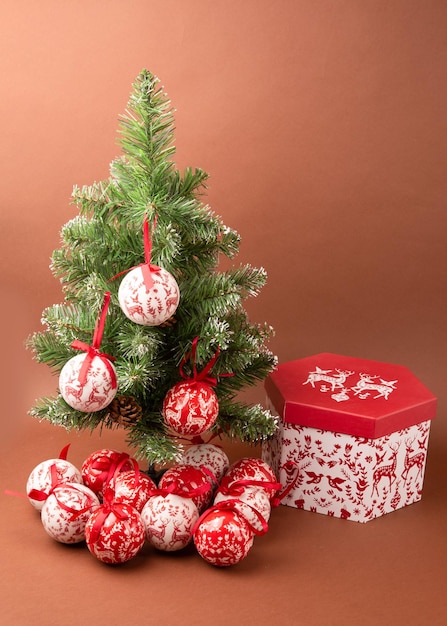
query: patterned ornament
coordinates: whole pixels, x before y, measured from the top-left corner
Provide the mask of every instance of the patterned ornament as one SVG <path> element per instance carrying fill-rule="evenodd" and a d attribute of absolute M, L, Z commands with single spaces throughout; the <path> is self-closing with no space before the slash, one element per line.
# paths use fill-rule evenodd
<path fill-rule="evenodd" d="M 114 503 L 112 490 L 106 489 L 104 496 L 104 503 L 92 513 L 86 524 L 85 531 L 86 544 L 90 552 L 101 561 L 108 564 L 117 564 L 126 562 L 135 557 L 142 548 L 145 540 L 145 528 L 140 513 L 130 505 Z"/>
<path fill-rule="evenodd" d="M 26 491 L 29 501 L 36 510 L 41 511 L 44 503 L 53 489 L 59 484 L 64 483 L 82 483 L 83 479 L 80 471 L 73 464 L 66 460 L 66 456 L 69 446 L 66 446 L 61 452 L 59 458 L 51 459 L 39 463 L 31 472 L 27 480 L 26 487 Z"/>
<path fill-rule="evenodd" d="M 234 501 L 235 510 L 243 515 L 255 529 L 263 530 L 263 522 L 268 523 L 271 512 L 271 505 L 269 497 L 264 489 L 254 486 L 246 485 L 236 482 L 225 482 L 225 478 L 216 493 L 214 499 L 214 504 L 230 500 Z"/>
<path fill-rule="evenodd" d="M 41 513 L 41 519 L 44 529 L 54 540 L 66 544 L 79 543 L 85 539 L 85 525 L 91 514 L 100 504 L 99 499 L 89 488 L 82 484 L 68 483 L 56 486 L 52 491 L 44 503 Z"/>
<path fill-rule="evenodd" d="M 192 499 L 171 493 L 167 493 L 163 495 L 155 495 L 148 500 L 143 509 L 141 515 L 145 526 L 147 539 L 156 549 L 170 552 L 182 549 L 188 545 L 192 538 L 192 530 L 199 516 L 198 510 Z"/>
<path fill-rule="evenodd" d="M 202 434 L 213 426 L 217 419 L 219 411 L 219 406 L 217 397 L 214 391 L 208 384 L 201 382 L 194 382 L 184 381 L 178 383 L 171 388 L 166 395 L 163 404 L 163 416 L 166 424 L 176 433 L 185 436 L 194 436 Z"/>
<path fill-rule="evenodd" d="M 210 564 L 221 567 L 235 565 L 245 558 L 253 544 L 254 534 L 247 521 L 234 508 L 233 503 L 222 502 L 206 511 L 199 519 L 193 534 L 195 546 L 201 557 Z"/>
<path fill-rule="evenodd" d="M 221 447 L 208 443 L 202 443 L 190 446 L 184 453 L 180 461 L 181 464 L 190 465 L 201 468 L 200 467 L 204 466 L 209 469 L 215 478 L 216 479 L 214 484 L 219 483 L 224 474 L 227 470 L 229 466 L 229 458 Z"/>
<path fill-rule="evenodd" d="M 82 478 L 85 484 L 95 493 L 101 498 L 105 486 L 117 473 L 132 470 L 138 469 L 138 465 L 135 459 L 133 459 L 126 453 L 121 453 L 115 450 L 105 448 L 93 452 L 83 463 L 81 468 Z"/>
<path fill-rule="evenodd" d="M 147 475 L 139 471 L 129 470 L 117 474 L 113 482 L 114 498 L 114 502 L 128 504 L 134 507 L 137 511 L 141 512 L 144 506 L 153 493 L 157 488 L 155 482 Z"/>
<path fill-rule="evenodd" d="M 209 478 L 209 471 L 188 465 L 177 465 L 171 467 L 164 473 L 159 482 L 159 489 L 166 493 L 171 493 L 192 499 L 200 513 L 210 504 L 212 497 L 212 490 Z"/>
<path fill-rule="evenodd" d="M 264 488 L 267 494 L 272 498 L 276 495 L 281 486 L 277 481 L 274 471 L 263 459 L 255 458 L 245 457 L 232 464 L 225 475 L 229 481 L 250 481 L 252 485 Z"/>
<path fill-rule="evenodd" d="M 193 339 L 191 352 L 182 360 L 179 370 L 181 376 L 185 380 L 176 384 L 167 392 L 163 404 L 162 412 L 166 425 L 176 433 L 185 436 L 196 436 L 200 435 L 213 426 L 217 419 L 219 411 L 219 405 L 217 396 L 212 388 L 217 384 L 217 379 L 208 376 L 219 355 L 219 348 L 201 373 L 197 371 L 196 362 L 196 354 L 199 337 Z M 187 376 L 184 371 L 184 366 L 191 357 L 193 376 Z M 224 374 L 228 376 L 232 374 Z"/>
<path fill-rule="evenodd" d="M 135 323 L 146 326 L 158 326 L 170 319 L 176 311 L 180 300 L 180 293 L 178 285 L 174 277 L 166 270 L 155 265 L 151 264 L 151 252 L 152 244 L 149 232 L 149 225 L 146 215 L 143 227 L 145 262 L 124 272 L 126 275 L 120 285 L 118 293 L 119 304 L 126 317 Z"/>
<path fill-rule="evenodd" d="M 60 393 L 67 404 L 76 410 L 84 412 L 93 412 L 101 410 L 110 404 L 117 392 L 117 384 L 116 371 L 112 363 L 114 357 L 101 353 L 99 349 L 105 324 L 105 320 L 110 300 L 110 293 L 106 292 L 102 311 L 97 321 L 91 346 L 80 341 L 75 341 L 70 345 L 76 349 L 84 350 L 85 354 L 76 355 L 65 364 L 60 373 L 59 380 Z"/>

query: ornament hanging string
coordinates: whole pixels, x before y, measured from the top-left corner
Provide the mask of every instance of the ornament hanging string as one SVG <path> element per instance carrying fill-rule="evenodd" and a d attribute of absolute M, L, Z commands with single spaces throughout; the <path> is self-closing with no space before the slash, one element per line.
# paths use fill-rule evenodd
<path fill-rule="evenodd" d="M 113 390 L 117 387 L 116 375 L 110 361 L 114 361 L 115 357 L 101 352 L 99 350 L 104 330 L 107 313 L 110 301 L 110 292 L 106 292 L 101 312 L 97 319 L 93 337 L 92 345 L 90 345 L 78 340 L 73 341 L 71 345 L 74 349 L 82 350 L 86 351 L 87 355 L 83 363 L 78 376 L 78 380 L 82 386 L 86 384 L 88 372 L 91 366 L 93 359 L 97 356 L 102 360 L 110 373 Z"/>
<path fill-rule="evenodd" d="M 199 382 L 203 382 L 211 386 L 215 386 L 217 383 L 217 378 L 209 375 L 220 354 L 220 348 L 218 347 L 214 355 L 202 371 L 198 373 L 196 361 L 197 351 L 197 345 L 200 337 L 195 337 L 192 343 L 192 347 L 190 352 L 188 352 L 182 360 L 179 367 L 179 371 L 182 378 L 189 381 L 193 384 Z M 191 360 L 193 368 L 193 376 L 188 376 L 183 369 L 188 360 Z M 229 377 L 235 375 L 232 373 L 219 374 L 222 376 Z"/>
<path fill-rule="evenodd" d="M 150 232 L 148 219 L 146 213 L 143 224 L 143 231 L 144 251 L 145 259 L 144 263 L 134 266 L 119 273 L 112 277 L 110 280 L 114 280 L 130 271 L 139 267 L 142 269 L 143 279 L 147 293 L 152 289 L 154 282 L 152 273 L 160 270 L 160 267 L 151 263 L 152 247 L 152 240 Z M 155 214 L 152 232 L 155 231 L 157 221 L 157 217 Z"/>

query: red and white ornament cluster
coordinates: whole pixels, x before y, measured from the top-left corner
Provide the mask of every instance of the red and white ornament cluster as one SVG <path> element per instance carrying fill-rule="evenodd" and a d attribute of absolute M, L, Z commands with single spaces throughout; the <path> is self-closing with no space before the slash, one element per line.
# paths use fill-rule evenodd
<path fill-rule="evenodd" d="M 28 478 L 26 490 L 29 501 L 40 513 L 44 530 L 55 540 L 68 545 L 85 541 L 90 552 L 102 562 L 110 564 L 124 563 L 137 555 L 146 542 L 158 550 L 168 552 L 178 551 L 193 542 L 200 556 L 210 564 L 223 567 L 237 564 L 247 555 L 253 544 L 255 535 L 266 534 L 272 505 L 278 503 L 279 484 L 273 471 L 265 461 L 257 458 L 244 458 L 230 466 L 227 455 L 219 446 L 203 443 L 190 446 L 179 463 L 165 471 L 157 484 L 139 469 L 137 462 L 127 454 L 108 449 L 97 450 L 85 460 L 80 470 L 66 459 L 67 446 L 58 458 L 46 460 L 35 467 Z"/>

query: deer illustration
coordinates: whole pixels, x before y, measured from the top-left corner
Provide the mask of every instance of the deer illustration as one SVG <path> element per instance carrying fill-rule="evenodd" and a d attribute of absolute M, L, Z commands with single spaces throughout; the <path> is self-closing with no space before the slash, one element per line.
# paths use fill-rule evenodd
<path fill-rule="evenodd" d="M 379 383 L 375 383 L 374 380 L 380 377 L 362 373 L 360 373 L 360 378 L 354 387 L 351 388 L 356 396 L 367 391 L 376 391 L 377 394 L 374 399 L 381 397 L 387 399 L 391 392 L 395 389 L 395 384 L 399 381 L 386 381 L 381 378 Z"/>
<path fill-rule="evenodd" d="M 415 451 L 412 446 L 416 438 L 410 440 L 406 439 L 405 442 L 406 452 L 404 462 L 404 470 L 401 475 L 402 478 L 405 482 L 412 467 L 417 466 L 418 470 L 416 476 L 416 478 L 422 474 L 425 458 L 425 450 L 412 455 L 410 454 Z"/>
<path fill-rule="evenodd" d="M 373 474 L 373 485 L 372 494 L 374 494 L 374 490 L 379 496 L 378 486 L 380 482 L 383 477 L 389 478 L 390 490 L 393 483 L 396 479 L 396 471 L 398 450 L 400 444 L 398 443 L 394 448 L 390 443 L 390 447 L 392 451 L 392 454 L 390 459 L 391 463 L 387 465 L 381 466 L 376 468 Z"/>
<path fill-rule="evenodd" d="M 331 391 L 334 392 L 336 388 L 343 388 L 345 382 L 348 377 L 354 373 L 353 371 L 343 371 L 336 368 L 337 374 L 329 374 L 334 370 L 323 370 L 317 366 L 315 372 L 310 372 L 307 379 L 303 384 L 304 385 L 310 383 L 313 388 L 315 388 L 315 382 L 323 381 L 329 383 L 331 386 Z"/>

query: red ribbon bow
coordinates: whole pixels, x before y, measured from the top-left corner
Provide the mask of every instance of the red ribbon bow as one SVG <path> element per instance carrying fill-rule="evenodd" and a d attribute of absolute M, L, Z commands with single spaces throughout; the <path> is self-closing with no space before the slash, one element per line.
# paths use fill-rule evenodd
<path fill-rule="evenodd" d="M 110 373 L 113 390 L 117 387 L 116 375 L 110 361 L 114 361 L 115 357 L 101 352 L 99 350 L 104 330 L 108 307 L 110 302 L 110 292 L 106 292 L 101 312 L 97 320 L 93 337 L 92 345 L 87 344 L 78 340 L 73 341 L 71 345 L 74 349 L 84 350 L 87 354 L 79 373 L 78 378 L 81 385 L 85 385 L 87 379 L 87 375 L 93 360 L 97 356 L 102 360 Z"/>
<path fill-rule="evenodd" d="M 114 489 L 108 485 L 103 494 L 103 503 L 97 511 L 99 512 L 95 519 L 91 529 L 90 537 L 91 543 L 96 543 L 100 537 L 101 531 L 106 521 L 110 514 L 114 514 L 118 519 L 123 521 L 129 519 L 128 510 L 128 505 L 118 503 L 114 501 Z"/>
<path fill-rule="evenodd" d="M 28 497 L 34 500 L 39 501 L 45 501 L 48 497 L 60 483 L 59 476 L 57 472 L 57 467 L 54 462 L 50 467 L 50 473 L 51 483 L 49 491 L 47 492 L 41 490 L 33 489 L 28 493 Z M 71 444 L 67 444 L 61 451 L 58 458 L 62 460 L 67 460 L 68 451 Z"/>
<path fill-rule="evenodd" d="M 187 353 L 180 363 L 179 369 L 181 377 L 186 380 L 191 381 L 191 383 L 203 382 L 211 386 L 215 386 L 217 383 L 217 378 L 209 376 L 209 373 L 219 357 L 220 351 L 219 346 L 212 358 L 201 372 L 197 371 L 196 361 L 197 345 L 200 337 L 195 337 L 192 343 L 191 351 Z M 193 368 L 193 377 L 189 376 L 185 373 L 183 368 L 189 359 L 191 360 Z M 225 374 L 220 374 L 220 376 L 233 376 L 233 373 L 227 373 Z"/>

